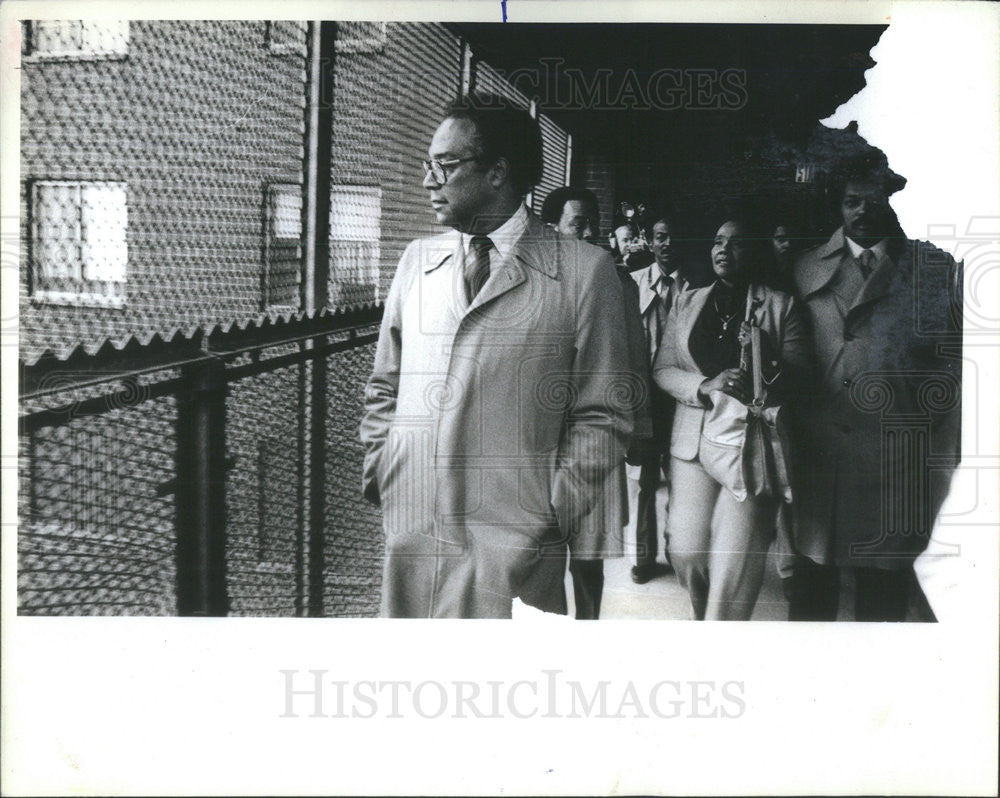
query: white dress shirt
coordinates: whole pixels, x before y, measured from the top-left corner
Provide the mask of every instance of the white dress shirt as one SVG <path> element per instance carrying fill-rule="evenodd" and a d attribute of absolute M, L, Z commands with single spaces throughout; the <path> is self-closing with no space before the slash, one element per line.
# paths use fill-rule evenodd
<path fill-rule="evenodd" d="M 873 246 L 869 247 L 863 247 L 857 243 L 845 234 L 844 238 L 855 260 L 860 262 L 860 255 L 867 250 L 872 252 L 875 257 L 872 267 L 873 272 L 882 261 L 888 257 L 888 239 L 883 239 Z"/>

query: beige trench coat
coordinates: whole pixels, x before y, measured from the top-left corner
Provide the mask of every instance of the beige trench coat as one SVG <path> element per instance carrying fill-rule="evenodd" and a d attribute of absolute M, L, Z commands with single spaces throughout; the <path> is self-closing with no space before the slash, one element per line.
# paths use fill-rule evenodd
<path fill-rule="evenodd" d="M 960 273 L 951 257 L 925 242 L 902 240 L 894 256 L 881 259 L 865 283 L 840 229 L 824 244 L 798 256 L 794 279 L 811 321 L 818 376 L 798 430 L 803 452 L 795 541 L 799 551 L 818 562 L 896 569 L 909 566 L 927 544 L 933 523 L 945 496 L 958 455 L 960 414 L 961 344 L 960 289 Z"/>
<path fill-rule="evenodd" d="M 596 247 L 561 236 L 530 217 L 525 233 L 468 308 L 464 299 L 460 239 L 457 231 L 410 243 L 403 255 L 388 294 L 372 375 L 366 387 L 361 436 L 366 449 L 363 480 L 364 496 L 382 503 L 386 541 L 382 610 L 385 615 L 415 617 L 509 617 L 512 597 L 550 611 L 566 611 L 563 578 L 567 549 L 580 558 L 622 556 L 620 494 L 617 473 L 640 389 L 628 368 L 622 289 L 609 254 Z"/>

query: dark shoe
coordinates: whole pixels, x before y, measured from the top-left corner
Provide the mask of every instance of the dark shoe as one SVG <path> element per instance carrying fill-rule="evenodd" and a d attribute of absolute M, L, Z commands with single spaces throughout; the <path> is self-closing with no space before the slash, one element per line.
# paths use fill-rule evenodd
<path fill-rule="evenodd" d="M 672 570 L 670 566 L 659 562 L 654 562 L 633 566 L 631 570 L 631 577 L 633 582 L 637 584 L 644 584 L 657 576 L 669 574 Z"/>
<path fill-rule="evenodd" d="M 633 566 L 631 569 L 631 578 L 634 583 L 639 584 L 644 584 L 649 581 L 652 577 L 651 569 L 647 566 Z"/>

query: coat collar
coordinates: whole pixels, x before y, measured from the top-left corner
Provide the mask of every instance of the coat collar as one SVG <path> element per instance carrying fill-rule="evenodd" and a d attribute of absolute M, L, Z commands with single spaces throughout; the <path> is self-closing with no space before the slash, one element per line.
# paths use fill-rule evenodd
<path fill-rule="evenodd" d="M 845 266 L 844 260 L 854 260 L 841 227 L 832 235 L 830 239 L 798 263 L 798 281 L 802 297 L 806 298 L 829 285 L 839 270 Z M 891 256 L 879 258 L 878 264 L 861 290 L 851 304 L 850 311 L 880 299 L 890 293 L 893 280 L 897 272 L 897 259 Z"/>
<path fill-rule="evenodd" d="M 470 313 L 527 281 L 526 268 L 533 269 L 554 279 L 559 279 L 561 257 L 564 238 L 529 214 L 524 233 L 514 246 L 509 256 L 493 269 L 489 278 L 469 308 Z"/>
<path fill-rule="evenodd" d="M 554 279 L 559 279 L 563 240 L 559 234 L 539 221 L 534 215 L 529 213 L 526 227 L 524 233 L 515 245 L 512 256 L 523 264 Z M 556 251 L 554 258 L 552 250 L 554 247 Z"/>
<path fill-rule="evenodd" d="M 748 287 L 746 301 L 740 312 L 740 321 L 746 320 L 750 313 L 753 318 L 757 318 L 759 309 L 768 302 L 769 290 L 764 284 L 752 282 Z M 691 319 L 696 318 L 707 303 L 715 284 L 714 282 L 706 286 L 690 291 L 689 310 Z"/>
<path fill-rule="evenodd" d="M 849 314 L 860 307 L 876 301 L 891 293 L 893 284 L 900 272 L 896 260 L 890 257 L 881 257 L 849 309 Z"/>
<path fill-rule="evenodd" d="M 836 273 L 840 262 L 840 257 L 848 250 L 842 226 L 836 230 L 828 241 L 809 253 L 800 260 L 797 267 L 798 271 L 797 277 L 801 293 L 805 297 L 822 289 L 832 280 Z"/>
<path fill-rule="evenodd" d="M 639 304 L 640 314 L 645 315 L 650 306 L 659 295 L 653 286 L 660 275 L 659 266 L 654 262 L 647 267 L 634 274 L 634 279 L 639 289 Z M 680 269 L 675 269 L 668 277 L 673 280 L 675 287 L 680 288 L 681 284 Z"/>
<path fill-rule="evenodd" d="M 559 235 L 538 220 L 533 214 L 529 213 L 524 232 L 513 248 L 504 265 L 510 264 L 515 260 L 554 279 L 559 279 L 559 257 L 553 258 L 550 254 L 553 241 L 558 248 L 560 241 Z M 425 240 L 426 252 L 423 265 L 424 273 L 432 272 L 453 258 L 461 261 L 462 253 L 462 243 L 461 234 L 453 231 Z"/>
<path fill-rule="evenodd" d="M 453 230 L 428 239 L 418 241 L 417 245 L 424 248 L 423 257 L 423 273 L 430 273 L 451 259 L 461 260 L 461 251 L 462 243 L 460 234 Z"/>

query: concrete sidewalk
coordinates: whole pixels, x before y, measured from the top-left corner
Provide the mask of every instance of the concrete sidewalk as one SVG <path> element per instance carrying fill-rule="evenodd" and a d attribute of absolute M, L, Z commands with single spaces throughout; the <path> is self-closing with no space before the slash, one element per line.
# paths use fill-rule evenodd
<path fill-rule="evenodd" d="M 629 557 L 605 561 L 605 583 L 600 619 L 639 619 L 690 620 L 690 605 L 686 591 L 679 584 L 675 573 L 659 576 L 640 586 L 632 582 L 630 573 L 633 560 Z M 769 553 L 763 586 L 751 620 L 787 621 L 788 606 L 782 594 L 780 579 L 776 570 L 773 553 Z M 567 588 L 570 604 L 569 616 L 574 616 L 572 581 L 567 579 Z"/>

